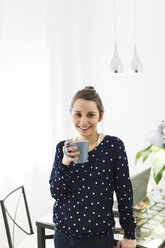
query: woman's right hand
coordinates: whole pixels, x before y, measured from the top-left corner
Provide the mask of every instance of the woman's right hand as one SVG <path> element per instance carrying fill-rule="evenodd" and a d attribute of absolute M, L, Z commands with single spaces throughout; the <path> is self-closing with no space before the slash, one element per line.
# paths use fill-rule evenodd
<path fill-rule="evenodd" d="M 69 166 L 71 162 L 73 162 L 79 159 L 78 157 L 74 157 L 72 156 L 77 156 L 81 153 L 77 151 L 78 147 L 77 146 L 73 146 L 67 147 L 67 145 L 68 145 L 73 141 L 71 140 L 67 140 L 64 144 L 63 150 L 64 148 L 65 150 L 65 151 L 62 161 L 63 164 Z M 68 154 L 69 156 L 66 155 Z"/>

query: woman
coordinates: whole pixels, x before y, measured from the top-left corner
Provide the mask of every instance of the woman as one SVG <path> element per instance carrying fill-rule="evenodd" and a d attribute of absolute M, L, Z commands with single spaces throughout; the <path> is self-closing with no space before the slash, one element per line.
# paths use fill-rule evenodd
<path fill-rule="evenodd" d="M 50 179 L 50 188 L 52 197 L 55 199 L 53 220 L 55 224 L 55 228 L 54 243 L 56 248 L 113 248 L 113 228 L 115 224 L 112 208 L 113 206 L 113 193 L 116 192 L 120 217 L 120 223 L 124 231 L 124 239 L 117 243 L 117 248 L 132 248 L 136 247 L 135 232 L 136 225 L 134 220 L 132 207 L 133 201 L 132 187 L 130 182 L 127 158 L 123 142 L 119 138 L 112 136 L 97 133 L 97 124 L 103 120 L 104 110 L 101 99 L 93 87 L 85 87 L 85 89 L 78 91 L 75 95 L 72 100 L 70 111 L 74 126 L 78 133 L 76 141 L 89 140 L 89 145 L 88 162 L 81 164 L 75 164 L 74 161 L 78 160 L 79 153 L 76 147 L 68 147 L 66 146 L 74 140 L 68 140 L 60 142 L 57 146 L 56 150 L 55 159 Z M 62 152 L 65 149 L 66 154 Z"/>

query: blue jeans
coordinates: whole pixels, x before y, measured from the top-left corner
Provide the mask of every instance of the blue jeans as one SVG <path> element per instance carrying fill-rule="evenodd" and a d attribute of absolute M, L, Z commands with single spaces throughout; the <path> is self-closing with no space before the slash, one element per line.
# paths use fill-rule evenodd
<path fill-rule="evenodd" d="M 63 233 L 58 230 L 55 230 L 54 238 L 54 242 L 55 248 L 113 248 L 114 237 L 113 236 L 113 232 L 108 236 L 104 238 L 98 239 L 92 240 L 94 239 L 77 239 L 70 237 L 67 235 Z"/>

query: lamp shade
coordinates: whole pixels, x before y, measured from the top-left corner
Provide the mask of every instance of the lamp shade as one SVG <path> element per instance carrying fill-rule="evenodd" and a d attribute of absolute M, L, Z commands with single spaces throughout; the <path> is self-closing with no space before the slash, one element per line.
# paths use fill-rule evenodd
<path fill-rule="evenodd" d="M 158 125 L 157 129 L 149 131 L 146 135 L 146 141 L 150 143 L 151 145 L 155 145 L 159 147 L 162 147 L 164 144 L 164 135 L 163 131 L 165 127 L 165 123 L 164 120 Z"/>
<path fill-rule="evenodd" d="M 136 73 L 143 72 L 143 67 L 137 52 L 136 43 L 134 47 L 134 52 L 131 64 L 131 69 L 133 73 Z"/>
<path fill-rule="evenodd" d="M 123 66 L 120 58 L 119 55 L 117 47 L 117 42 L 115 42 L 115 45 L 114 52 L 110 66 L 110 72 L 113 73 L 122 73 L 123 71 Z"/>
<path fill-rule="evenodd" d="M 162 147 L 164 143 L 163 138 L 163 137 L 162 133 L 158 130 L 153 130 L 149 131 L 146 135 L 146 141 L 150 143 L 151 145 L 155 145 L 159 147 Z"/>

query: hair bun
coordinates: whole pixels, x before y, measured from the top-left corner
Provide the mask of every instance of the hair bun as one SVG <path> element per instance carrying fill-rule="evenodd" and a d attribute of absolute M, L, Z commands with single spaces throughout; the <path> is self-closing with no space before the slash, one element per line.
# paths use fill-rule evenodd
<path fill-rule="evenodd" d="M 87 86 L 83 89 L 91 90 L 95 90 L 96 89 L 92 86 Z"/>

